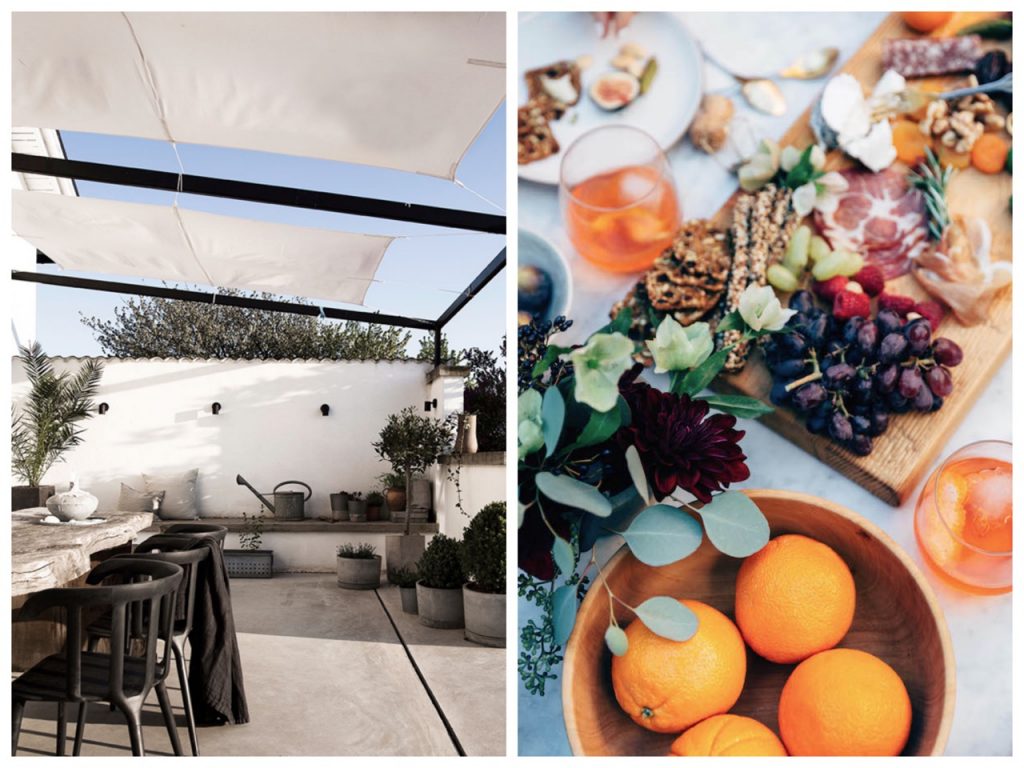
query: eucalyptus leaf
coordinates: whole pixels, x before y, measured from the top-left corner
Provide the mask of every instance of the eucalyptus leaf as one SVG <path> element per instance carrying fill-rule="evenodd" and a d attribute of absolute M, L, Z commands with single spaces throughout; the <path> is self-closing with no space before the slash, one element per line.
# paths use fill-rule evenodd
<path fill-rule="evenodd" d="M 575 555 L 572 547 L 570 543 L 564 539 L 556 536 L 553 543 L 552 554 L 555 563 L 562 575 L 567 578 L 572 575 L 575 569 Z"/>
<path fill-rule="evenodd" d="M 703 534 L 700 524 L 686 512 L 666 504 L 656 504 L 642 511 L 622 534 L 634 556 L 642 562 L 651 566 L 663 566 L 684 559 L 697 550 L 703 540 Z"/>
<path fill-rule="evenodd" d="M 638 452 L 634 445 L 630 445 L 625 452 L 625 457 L 630 475 L 637 490 L 646 503 L 650 504 L 651 495 L 644 468 Z"/>
<path fill-rule="evenodd" d="M 536 475 L 535 482 L 537 487 L 545 496 L 554 501 L 589 513 L 601 517 L 607 517 L 611 514 L 612 508 L 611 502 L 595 487 L 577 480 L 567 475 L 555 475 L 549 472 L 541 472 Z"/>
<path fill-rule="evenodd" d="M 692 397 L 707 387 L 723 368 L 731 347 L 723 347 L 712 354 L 700 365 L 689 371 L 673 391 L 676 394 L 684 394 Z"/>
<path fill-rule="evenodd" d="M 713 497 L 711 502 L 698 509 L 709 539 L 717 549 L 727 555 L 738 558 L 748 557 L 758 551 L 767 544 L 770 536 L 769 524 L 760 509 L 743 493 L 736 491 L 726 491 Z"/>
<path fill-rule="evenodd" d="M 605 634 L 604 638 L 607 646 L 612 653 L 616 656 L 622 656 L 626 654 L 628 650 L 629 644 L 627 635 L 618 625 L 610 624 Z"/>
<path fill-rule="evenodd" d="M 592 411 L 590 416 L 584 428 L 575 442 L 573 448 L 579 448 L 594 445 L 604 442 L 614 434 L 622 424 L 623 409 L 628 412 L 628 407 L 625 403 L 624 399 L 620 396 L 615 407 L 605 412 Z"/>
<path fill-rule="evenodd" d="M 711 408 L 741 418 L 755 419 L 774 411 L 773 407 L 755 398 L 742 395 L 724 395 L 714 394 L 697 398 L 708 403 Z"/>
<path fill-rule="evenodd" d="M 521 501 L 518 501 L 518 527 L 521 528 L 525 518 L 525 514 L 529 506 L 523 504 Z"/>
<path fill-rule="evenodd" d="M 649 599 L 634 609 L 637 616 L 652 632 L 667 639 L 681 642 L 689 639 L 696 633 L 698 626 L 698 619 L 694 612 L 676 599 L 665 596 L 657 596 Z"/>
<path fill-rule="evenodd" d="M 556 449 L 562 430 L 565 418 L 565 403 L 562 395 L 557 387 L 549 387 L 544 394 L 542 405 L 542 428 L 546 449 L 546 456 L 552 455 Z"/>
<path fill-rule="evenodd" d="M 564 646 L 570 636 L 575 623 L 577 608 L 577 595 L 575 586 L 565 585 L 556 589 L 552 596 L 552 614 L 555 642 Z"/>

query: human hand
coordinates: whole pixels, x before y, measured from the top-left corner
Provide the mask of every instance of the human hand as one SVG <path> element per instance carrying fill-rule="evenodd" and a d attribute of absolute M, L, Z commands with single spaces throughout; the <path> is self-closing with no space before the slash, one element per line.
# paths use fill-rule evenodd
<path fill-rule="evenodd" d="M 602 39 L 606 38 L 611 34 L 616 37 L 623 30 L 629 25 L 636 12 L 593 12 L 592 15 L 598 26 L 600 36 Z"/>

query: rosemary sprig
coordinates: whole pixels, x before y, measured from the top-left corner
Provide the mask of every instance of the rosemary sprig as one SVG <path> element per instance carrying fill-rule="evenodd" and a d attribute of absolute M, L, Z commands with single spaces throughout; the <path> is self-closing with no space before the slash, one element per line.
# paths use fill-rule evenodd
<path fill-rule="evenodd" d="M 910 185 L 922 191 L 928 216 L 928 229 L 930 237 L 937 241 L 941 240 L 950 223 L 947 195 L 948 184 L 954 173 L 954 168 L 950 166 L 943 167 L 931 149 L 925 147 L 926 159 L 919 165 L 917 170 L 909 173 L 907 179 Z"/>

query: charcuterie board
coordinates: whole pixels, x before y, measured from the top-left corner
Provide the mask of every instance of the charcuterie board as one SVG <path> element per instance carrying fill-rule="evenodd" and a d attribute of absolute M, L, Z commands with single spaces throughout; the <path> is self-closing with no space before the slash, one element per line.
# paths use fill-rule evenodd
<path fill-rule="evenodd" d="M 861 458 L 828 439 L 810 434 L 797 414 L 786 408 L 778 408 L 761 422 L 893 506 L 905 501 L 926 469 L 946 450 L 949 438 L 1006 359 L 1012 344 L 1012 291 L 1008 287 L 995 300 L 986 322 L 968 328 L 949 314 L 935 334 L 956 341 L 964 351 L 964 361 L 953 370 L 954 390 L 939 412 L 927 414 L 910 413 L 893 416 L 888 431 L 876 440 L 872 454 Z M 1008 173 L 985 175 L 971 168 L 958 172 L 949 186 L 950 211 L 969 217 L 985 218 L 992 230 L 992 260 L 1012 260 L 1012 222 L 1009 204 L 1013 181 Z M 890 15 L 842 68 L 868 87 L 882 75 L 882 44 L 886 38 L 911 36 L 898 15 Z M 712 386 L 716 391 L 749 395 L 767 402 L 772 379 L 757 351 L 741 373 L 720 375 Z M 782 137 L 779 144 L 803 147 L 813 141 L 809 108 Z M 923 299 L 927 296 L 912 275 L 906 275 L 889 282 L 886 290 Z M 735 196 L 714 217 L 715 224 L 728 228 Z M 844 161 L 838 153 L 829 158 L 830 167 L 841 167 Z"/>

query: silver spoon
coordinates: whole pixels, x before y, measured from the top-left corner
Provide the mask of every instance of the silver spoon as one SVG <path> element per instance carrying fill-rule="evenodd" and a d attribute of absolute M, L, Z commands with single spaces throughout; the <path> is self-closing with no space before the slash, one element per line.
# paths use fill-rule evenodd
<path fill-rule="evenodd" d="M 740 90 L 744 98 L 751 107 L 763 113 L 775 116 L 782 116 L 786 110 L 786 102 L 781 90 L 772 78 L 811 80 L 824 76 L 831 70 L 839 56 L 839 50 L 834 47 L 825 47 L 802 55 L 786 67 L 770 76 L 750 77 L 739 75 L 725 66 L 704 49 L 704 57 L 740 84 Z"/>

